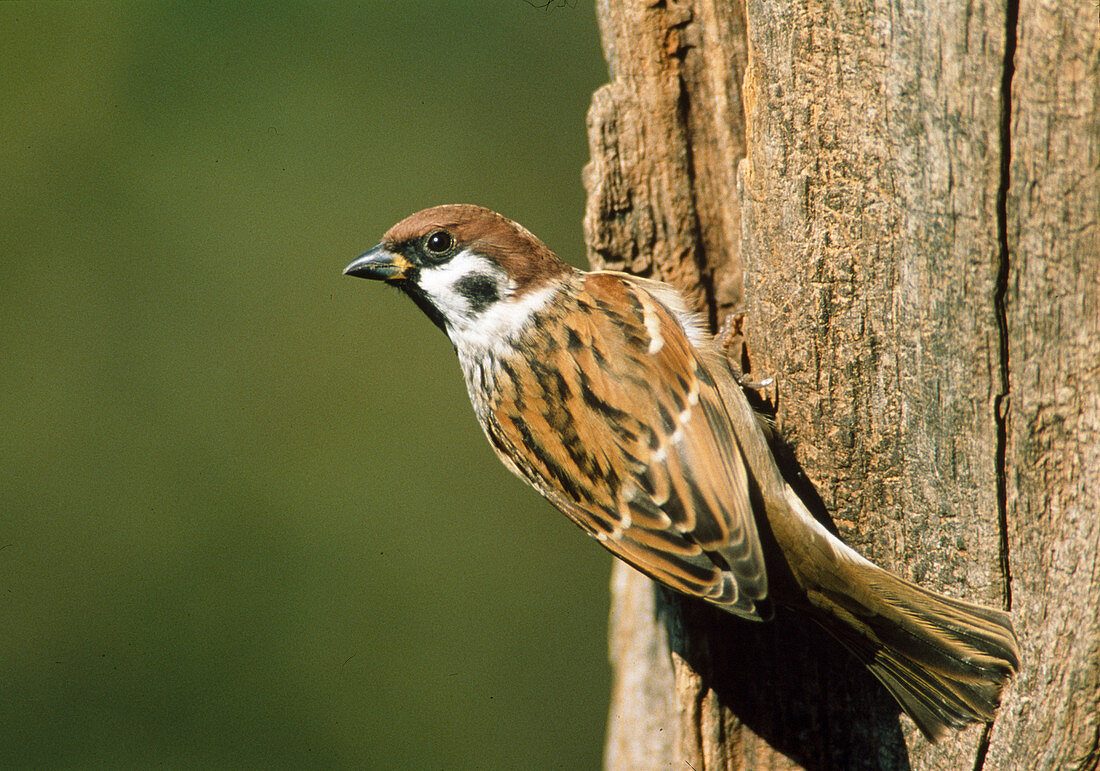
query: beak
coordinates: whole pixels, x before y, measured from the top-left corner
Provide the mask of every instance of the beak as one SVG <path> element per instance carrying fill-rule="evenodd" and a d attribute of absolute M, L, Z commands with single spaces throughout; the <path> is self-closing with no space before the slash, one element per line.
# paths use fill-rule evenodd
<path fill-rule="evenodd" d="M 377 280 L 396 281 L 406 278 L 406 272 L 412 265 L 402 256 L 389 251 L 383 245 L 379 244 L 349 264 L 342 272 L 346 275 Z"/>

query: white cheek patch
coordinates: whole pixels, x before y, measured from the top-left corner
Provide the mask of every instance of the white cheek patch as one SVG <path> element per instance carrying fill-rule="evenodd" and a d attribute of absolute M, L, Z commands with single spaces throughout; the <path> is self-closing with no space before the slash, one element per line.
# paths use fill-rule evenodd
<path fill-rule="evenodd" d="M 421 268 L 417 282 L 422 290 L 445 318 L 451 328 L 455 329 L 470 321 L 506 294 L 508 281 L 499 268 L 484 258 L 464 250 L 442 265 Z"/>
<path fill-rule="evenodd" d="M 515 286 L 498 265 L 472 251 L 464 250 L 442 265 L 421 268 L 417 282 L 421 290 L 445 318 L 450 338 L 460 353 L 489 349 L 508 342 L 527 324 L 530 319 L 557 291 L 555 287 L 546 287 L 514 296 Z"/>

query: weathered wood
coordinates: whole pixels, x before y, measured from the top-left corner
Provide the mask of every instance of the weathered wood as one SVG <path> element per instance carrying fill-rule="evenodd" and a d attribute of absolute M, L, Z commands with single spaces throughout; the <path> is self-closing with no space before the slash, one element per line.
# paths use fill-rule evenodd
<path fill-rule="evenodd" d="M 659 596 L 650 582 L 624 563 L 616 561 L 613 568 L 612 591 L 615 601 L 612 608 L 609 631 L 611 662 L 616 674 L 609 716 L 606 764 L 609 768 L 630 769 L 647 769 L 654 758 L 674 758 L 678 737 L 676 727 L 669 719 L 675 710 L 675 676 L 667 632 L 659 621 Z"/>
<path fill-rule="evenodd" d="M 1024 3 L 1020 6 L 1019 35 L 1012 92 L 1010 185 L 1006 202 L 1006 313 L 1009 392 L 1006 457 L 1008 551 L 1014 616 L 1021 633 L 1027 665 L 1001 712 L 987 767 L 1095 769 L 1100 766 L 1100 33 L 1100 8 L 1094 3 Z"/>
<path fill-rule="evenodd" d="M 996 204 L 1001 177 L 1001 90 L 1006 22 L 1003 6 L 985 2 L 967 6 L 914 3 L 876 9 L 811 1 L 806 7 L 753 5 L 750 68 L 745 84 L 750 152 L 742 168 L 745 225 L 746 337 L 758 369 L 778 376 L 774 397 L 786 434 L 844 539 L 881 565 L 934 590 L 992 605 L 1003 603 L 997 482 L 997 400 L 1001 393 L 999 333 L 995 302 L 1000 263 Z M 924 741 L 907 720 L 903 723 L 913 768 L 970 768 L 981 751 L 982 727 L 975 726 L 934 746 Z"/>
<path fill-rule="evenodd" d="M 692 6 L 676 3 L 598 1 L 602 37 L 613 80 L 595 92 L 587 121 L 591 158 L 584 175 L 588 196 L 585 225 L 589 261 L 599 266 L 662 279 L 681 287 L 699 309 L 713 313 L 729 311 L 740 298 L 740 270 L 728 266 L 739 265 L 740 213 L 735 187 L 736 164 L 745 152 L 740 87 L 746 55 L 743 12 L 737 0 L 700 0 Z"/>
<path fill-rule="evenodd" d="M 1014 603 L 1026 667 L 989 734 L 977 725 L 934 746 L 925 742 L 879 686 L 822 634 L 793 618 L 762 626 L 739 621 L 659 591 L 627 568 L 616 568 L 612 649 L 617 674 L 606 760 L 609 768 L 843 768 L 1096 767 L 1100 726 L 1100 176 L 1100 32 L 1093 4 L 1020 4 L 988 1 L 966 4 L 824 2 L 608 2 L 597 3 L 613 82 L 596 92 L 589 118 L 586 233 L 592 264 L 662 277 L 684 289 L 715 325 L 731 311 L 746 311 L 745 338 L 754 373 L 778 378 L 769 394 L 799 462 L 845 539 L 879 563 L 936 591 L 993 605 Z"/>

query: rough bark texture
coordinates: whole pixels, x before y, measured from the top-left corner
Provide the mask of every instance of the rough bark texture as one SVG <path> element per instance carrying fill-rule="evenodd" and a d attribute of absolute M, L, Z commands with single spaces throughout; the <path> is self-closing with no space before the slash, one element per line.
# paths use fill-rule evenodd
<path fill-rule="evenodd" d="M 692 6 L 660 2 L 598 2 L 601 32 L 613 80 L 595 92 L 587 121 L 592 160 L 584 171 L 588 198 L 585 226 L 590 261 L 601 266 L 665 280 L 681 288 L 700 309 L 713 315 L 729 311 L 741 296 L 740 216 L 736 192 L 736 163 L 744 154 L 743 111 L 739 89 L 746 61 L 744 15 L 737 0 L 701 0 Z"/>
<path fill-rule="evenodd" d="M 732 311 L 745 311 L 744 340 L 754 374 L 777 377 L 768 394 L 802 468 L 845 539 L 883 566 L 942 593 L 1013 609 L 1025 666 L 991 730 L 977 725 L 934 746 L 925 742 L 879 686 L 843 650 L 796 618 L 754 626 L 657 590 L 627 567 L 616 567 L 611 645 L 616 674 L 606 760 L 609 768 L 1094 768 L 1100 760 L 1100 24 L 1092 2 L 859 3 L 855 2 L 601 1 L 598 6 L 612 82 L 595 93 L 589 117 L 586 234 L 592 264 L 661 277 L 685 289 L 715 326 Z"/>
<path fill-rule="evenodd" d="M 1003 711 L 987 766 L 1092 769 L 1100 766 L 1100 39 L 1097 3 L 1021 3 L 1008 137 L 1012 147 L 1005 207 L 1005 319 L 1007 327 L 1006 368 L 1010 400 L 1006 415 L 1007 548 L 1012 577 L 1012 609 L 1023 636 L 1028 664 Z"/>

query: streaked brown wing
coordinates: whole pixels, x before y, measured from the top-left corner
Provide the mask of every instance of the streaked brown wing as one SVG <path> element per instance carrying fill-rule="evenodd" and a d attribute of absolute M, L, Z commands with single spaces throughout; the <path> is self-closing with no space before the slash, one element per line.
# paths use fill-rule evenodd
<path fill-rule="evenodd" d="M 575 308 L 556 306 L 539 313 L 534 354 L 522 368 L 516 360 L 503 362 L 499 376 L 500 395 L 485 428 L 504 461 L 612 552 L 653 578 L 677 590 L 706 599 L 742 616 L 759 619 L 764 611 L 756 606 L 768 593 L 764 562 L 750 503 L 746 471 L 728 415 L 714 378 L 668 309 L 638 283 L 615 274 L 585 274 L 584 290 L 566 296 Z M 563 312 L 572 323 L 562 324 Z"/>

